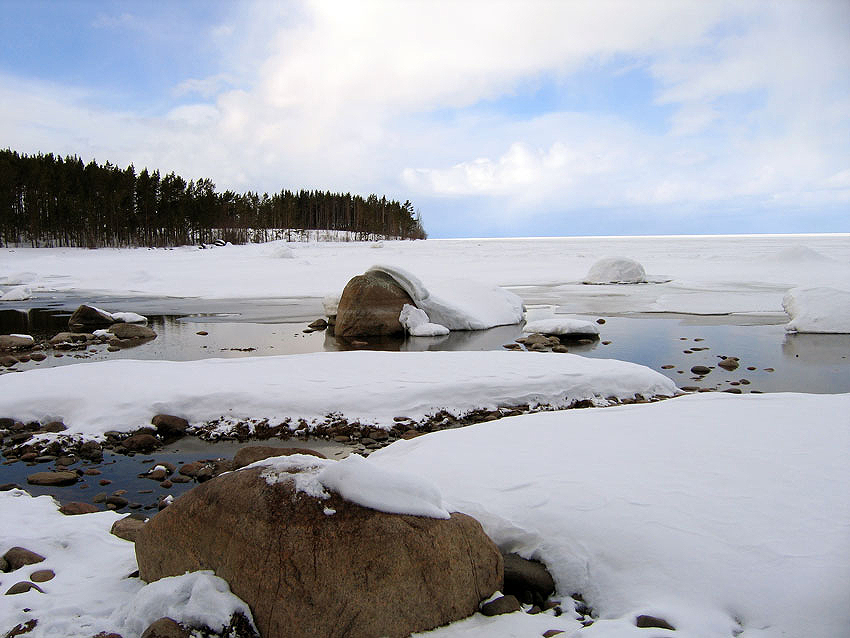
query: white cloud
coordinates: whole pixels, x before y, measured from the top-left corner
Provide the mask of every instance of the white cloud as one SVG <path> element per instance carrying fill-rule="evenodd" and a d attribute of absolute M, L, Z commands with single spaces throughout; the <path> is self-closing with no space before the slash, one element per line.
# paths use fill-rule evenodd
<path fill-rule="evenodd" d="M 783 202 L 842 201 L 850 132 L 850 16 L 845 2 L 727 2 L 607 1 L 590 3 L 554 2 L 317 2 L 243 5 L 207 35 L 220 55 L 217 74 L 182 81 L 158 117 L 98 108 L 96 96 L 79 88 L 34 84 L 11 78 L 0 83 L 0 134 L 8 145 L 27 151 L 56 150 L 213 178 L 221 187 L 263 189 L 303 186 L 418 196 L 485 197 L 498 200 L 508 215 L 531 215 L 541 204 L 567 211 L 580 207 L 657 205 L 726 201 L 739 197 Z M 552 83 L 589 67 L 621 78 L 627 69 L 643 70 L 654 82 L 655 109 L 672 112 L 667 128 L 645 125 L 625 101 L 616 113 L 566 111 L 520 116 L 499 113 L 496 100 Z M 135 17 L 119 17 L 100 26 L 127 27 Z"/>

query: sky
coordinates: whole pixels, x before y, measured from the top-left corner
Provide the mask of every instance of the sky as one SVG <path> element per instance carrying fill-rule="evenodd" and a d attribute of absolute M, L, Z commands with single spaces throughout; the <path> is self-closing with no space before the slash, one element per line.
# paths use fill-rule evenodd
<path fill-rule="evenodd" d="M 850 3 L 846 0 L 741 0 L 449 1 L 180 1 L 0 0 L 0 145 L 25 153 L 47 152 L 178 173 L 187 179 L 210 178 L 220 190 L 275 192 L 285 188 L 315 188 L 412 200 L 430 237 L 850 232 Z"/>

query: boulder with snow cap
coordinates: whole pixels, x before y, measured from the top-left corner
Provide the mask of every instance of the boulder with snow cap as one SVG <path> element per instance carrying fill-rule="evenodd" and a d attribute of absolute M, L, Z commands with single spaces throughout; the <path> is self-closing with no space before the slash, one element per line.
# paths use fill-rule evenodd
<path fill-rule="evenodd" d="M 362 497 L 373 492 L 365 486 L 371 466 L 325 460 L 310 456 L 276 458 L 211 480 L 182 495 L 145 525 L 135 544 L 141 578 L 148 581 L 209 568 L 229 583 L 232 592 L 248 604 L 263 638 L 409 636 L 474 614 L 480 602 L 502 586 L 502 555 L 475 520 L 463 514 L 443 512 L 445 518 L 380 511 L 346 500 L 329 485 L 352 488 Z M 422 498 L 415 488 L 402 501 Z M 390 493 L 397 485 L 382 485 Z M 436 516 L 442 510 L 434 504 Z"/>
<path fill-rule="evenodd" d="M 108 326 L 114 323 L 114 319 L 111 314 L 95 307 L 83 304 L 78 307 L 71 316 L 68 323 L 70 328 L 75 329 L 73 328 L 100 326 Z"/>
<path fill-rule="evenodd" d="M 410 297 L 389 274 L 378 271 L 371 271 L 351 279 L 346 286 L 340 298 L 335 320 L 335 335 L 340 337 L 381 336 L 401 334 L 405 331 L 398 318 L 404 305 L 414 303 Z"/>

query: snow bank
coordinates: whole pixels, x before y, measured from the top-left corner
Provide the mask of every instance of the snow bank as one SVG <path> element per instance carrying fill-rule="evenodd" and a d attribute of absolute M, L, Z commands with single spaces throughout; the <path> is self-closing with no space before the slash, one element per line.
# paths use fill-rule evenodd
<path fill-rule="evenodd" d="M 522 320 L 523 312 L 522 300 L 515 294 L 497 286 L 483 284 L 464 279 L 449 279 L 435 280 L 427 287 L 420 279 L 403 269 L 396 267 L 379 265 L 368 269 L 389 275 L 408 293 L 416 306 L 425 311 L 431 322 L 444 326 L 450 330 L 480 330 L 502 325 L 516 324 Z"/>
<path fill-rule="evenodd" d="M 786 331 L 804 333 L 850 333 L 850 291 L 823 287 L 821 288 L 794 288 L 785 295 L 782 302 L 783 307 L 792 320 L 786 325 Z"/>
<path fill-rule="evenodd" d="M 210 571 L 199 571 L 161 579 L 144 586 L 129 600 L 125 602 L 112 613 L 109 622 L 125 638 L 140 636 L 149 625 L 160 618 L 167 617 L 181 623 L 197 627 L 205 626 L 214 631 L 223 632 L 234 614 L 241 613 L 253 623 L 253 619 L 248 605 L 231 593 L 228 583 Z"/>
<path fill-rule="evenodd" d="M 608 257 L 596 261 L 588 272 L 584 280 L 584 284 L 610 284 L 643 283 L 647 282 L 646 273 L 642 265 L 635 260 L 623 257 Z"/>
<path fill-rule="evenodd" d="M 400 323 L 411 336 L 429 337 L 432 336 L 440 336 L 449 334 L 449 329 L 444 326 L 430 322 L 428 315 L 421 309 L 405 303 L 399 317 Z"/>
<path fill-rule="evenodd" d="M 526 415 L 397 442 L 371 455 L 366 462 L 382 469 L 416 472 L 438 484 L 447 508 L 475 516 L 500 547 L 543 559 L 553 574 L 562 597 L 580 591 L 601 618 L 581 636 L 640 636 L 650 632 L 634 627 L 637 614 L 660 615 L 675 626 L 678 638 L 787 637 L 831 638 L 845 634 L 850 624 L 850 543 L 847 538 L 850 527 L 850 461 L 849 395 L 749 395 L 699 394 L 647 405 Z M 514 633 L 516 614 L 490 621 L 477 618 L 428 633 L 432 637 L 534 635 Z"/>
<path fill-rule="evenodd" d="M 68 517 L 58 511 L 58 503 L 49 496 L 32 497 L 19 489 L 0 493 L 0 556 L 13 546 L 22 546 L 46 557 L 44 562 L 23 567 L 15 572 L 1 575 L 3 593 L 16 582 L 27 580 L 34 570 L 49 569 L 55 572 L 55 578 L 39 585 L 45 594 L 32 590 L 28 593 L 0 597 L 0 632 L 4 632 L 35 617 L 39 621 L 33 632 L 26 634 L 27 638 L 90 638 L 101 631 L 114 631 L 108 619 L 113 610 L 137 593 L 145 583 L 127 576 L 137 569 L 133 544 L 108 533 L 112 524 L 123 516 L 111 511 Z M 124 638 L 134 638 L 128 632 Z"/>
<path fill-rule="evenodd" d="M 352 351 L 249 358 L 189 361 L 119 360 L 82 363 L 0 376 L 0 415 L 23 420 L 62 419 L 69 429 L 61 434 L 96 436 L 108 430 L 130 430 L 148 424 L 157 412 L 179 415 L 196 424 L 218 418 L 321 419 L 332 411 L 363 423 L 391 425 L 396 415 L 420 418 L 444 409 L 456 415 L 476 409 L 529 403 L 562 406 L 588 399 L 603 405 L 609 397 L 623 398 L 677 394 L 674 383 L 665 376 L 639 364 L 565 354 L 534 354 L 500 351 L 462 352 L 394 352 Z"/>
<path fill-rule="evenodd" d="M 147 317 L 141 315 L 133 312 L 117 312 L 113 313 L 110 313 L 114 321 L 128 323 L 147 323 Z"/>
<path fill-rule="evenodd" d="M 599 334 L 598 325 L 592 322 L 576 318 L 560 316 L 546 319 L 537 320 L 526 323 L 523 329 L 523 333 L 538 333 L 550 335 Z"/>

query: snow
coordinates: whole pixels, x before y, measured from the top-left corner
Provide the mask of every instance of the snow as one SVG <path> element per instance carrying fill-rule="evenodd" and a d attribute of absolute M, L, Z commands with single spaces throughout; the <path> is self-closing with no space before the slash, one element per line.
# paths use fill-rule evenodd
<path fill-rule="evenodd" d="M 783 318 L 782 295 L 797 286 L 844 288 L 850 280 L 850 234 L 817 235 L 596 237 L 387 241 L 380 252 L 381 262 L 415 273 L 435 295 L 440 282 L 463 279 L 509 288 L 528 303 L 560 305 L 559 312 L 578 314 L 603 314 L 609 312 L 773 313 Z M 374 264 L 376 252 L 365 242 L 298 243 L 294 260 L 273 257 L 274 246 L 287 246 L 286 241 L 199 250 L 193 247 L 169 249 L 0 248 L 0 273 L 17 273 L 6 276 L 6 285 L 25 284 L 38 296 L 67 292 L 120 296 L 135 295 L 216 299 L 273 299 L 287 297 L 321 297 L 341 292 L 347 282 Z M 581 284 L 593 263 L 608 255 L 626 255 L 644 265 L 655 283 L 638 286 L 589 286 Z M 444 323 L 425 307 L 434 322 Z"/>
<path fill-rule="evenodd" d="M 575 636 L 646 636 L 646 630 L 635 631 L 634 619 L 639 613 L 661 616 L 674 625 L 680 638 L 726 638 L 743 629 L 742 638 L 792 636 L 827 638 L 844 635 L 850 624 L 850 535 L 850 461 L 850 395 L 750 395 L 698 394 L 652 404 L 526 415 L 397 442 L 370 455 L 368 463 L 387 470 L 403 469 L 431 479 L 442 493 L 446 508 L 472 514 L 500 547 L 543 560 L 554 576 L 561 599 L 580 591 L 602 620 Z M 507 616 L 504 621 L 476 619 L 431 632 L 428 636 L 510 636 L 514 626 Z"/>
<path fill-rule="evenodd" d="M 795 288 L 786 293 L 783 299 L 783 307 L 791 319 L 786 326 L 786 331 L 804 333 L 850 333 L 850 291 L 835 288 L 822 287 L 818 288 Z"/>
<path fill-rule="evenodd" d="M 448 519 L 450 515 L 444 507 L 439 489 L 427 479 L 401 470 L 385 470 L 368 463 L 362 456 L 351 455 L 344 459 L 328 464 L 319 475 L 320 482 L 327 488 L 337 493 L 346 500 L 362 506 L 384 512 L 444 519 Z"/>
<path fill-rule="evenodd" d="M 340 462 L 308 455 L 294 454 L 260 460 L 240 469 L 263 468 L 261 475 L 270 484 L 293 480 L 296 491 L 317 499 L 327 499 L 329 495 L 325 489 L 335 492 L 348 501 L 372 509 L 384 512 L 438 518 L 448 518 L 449 514 L 443 507 L 439 490 L 427 479 L 402 471 L 389 471 L 376 468 L 366 463 L 363 457 L 352 454 Z"/>
<path fill-rule="evenodd" d="M 181 623 L 197 627 L 205 626 L 216 632 L 224 631 L 234 613 L 241 613 L 253 623 L 253 619 L 248 605 L 230 592 L 228 583 L 210 571 L 198 571 L 177 576 L 163 578 L 142 587 L 131 599 L 124 603 L 111 614 L 109 621 L 125 638 L 140 636 L 149 625 L 160 618 L 167 617 Z"/>
<path fill-rule="evenodd" d="M 583 283 L 590 284 L 635 283 L 645 283 L 647 279 L 644 267 L 638 262 L 632 259 L 623 257 L 606 257 L 593 264 L 585 278 Z"/>
<path fill-rule="evenodd" d="M 399 321 L 408 333 L 412 336 L 428 337 L 429 336 L 441 336 L 450 333 L 449 329 L 444 326 L 430 322 L 428 315 L 421 309 L 404 303 L 399 317 Z"/>
<path fill-rule="evenodd" d="M 20 301 L 30 299 L 32 295 L 32 292 L 29 286 L 20 285 L 22 286 L 17 286 L 10 289 L 0 296 L 0 301 Z"/>
<path fill-rule="evenodd" d="M 139 314 L 132 312 L 117 312 L 113 313 L 109 313 L 114 321 L 128 323 L 147 323 L 147 318 Z"/>
<path fill-rule="evenodd" d="M 518 323 L 523 319 L 523 304 L 521 298 L 515 294 L 497 286 L 483 284 L 467 279 L 443 278 L 431 280 L 427 285 L 420 279 L 402 268 L 390 266 L 373 266 L 370 271 L 382 272 L 392 277 L 408 294 L 416 306 L 426 312 L 431 321 L 452 330 L 479 330 L 501 325 L 508 325 Z"/>
<path fill-rule="evenodd" d="M 26 334 L 18 334 L 14 333 L 9 335 L 9 336 L 18 338 L 22 339 L 26 339 L 30 341 L 30 342 L 34 342 L 34 338 L 32 335 Z"/>
<path fill-rule="evenodd" d="M 528 333 L 539 333 L 549 335 L 599 334 L 598 325 L 592 322 L 572 317 L 560 316 L 547 319 L 543 319 L 527 322 L 523 328 L 523 332 Z"/>
<path fill-rule="evenodd" d="M 396 415 L 417 419 L 444 410 L 457 415 L 477 409 L 531 403 L 565 407 L 576 401 L 590 400 L 603 406 L 611 398 L 671 396 L 677 393 L 674 383 L 665 376 L 639 364 L 566 354 L 495 351 L 467 352 L 398 352 L 352 351 L 230 359 L 210 359 L 195 361 L 119 360 L 82 363 L 0 376 L 2 414 L 24 421 L 61 419 L 69 428 L 60 434 L 96 437 L 110 430 L 128 431 L 148 424 L 158 412 L 179 415 L 194 425 L 224 416 L 228 419 L 267 418 L 277 423 L 288 417 L 321 420 L 331 411 L 365 424 L 391 426 Z M 45 434 L 38 437 L 51 438 L 59 435 Z"/>

